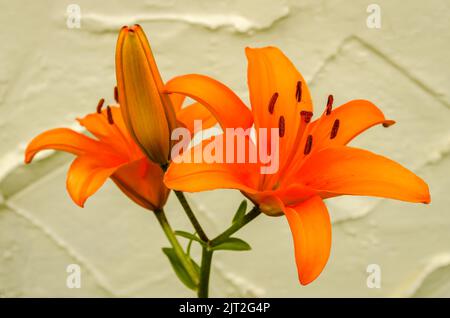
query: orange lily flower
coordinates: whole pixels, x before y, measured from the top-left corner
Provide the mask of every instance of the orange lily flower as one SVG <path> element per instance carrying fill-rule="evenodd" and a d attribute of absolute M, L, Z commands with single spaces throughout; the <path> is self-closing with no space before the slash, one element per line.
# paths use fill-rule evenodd
<path fill-rule="evenodd" d="M 148 160 L 130 136 L 125 126 L 119 107 L 115 106 L 109 106 L 101 111 L 103 100 L 99 102 L 98 112 L 90 114 L 78 120 L 80 124 L 88 130 L 96 139 L 92 138 L 68 128 L 58 128 L 46 131 L 34 138 L 27 147 L 25 154 L 25 163 L 30 163 L 35 155 L 41 150 L 50 149 L 65 151 L 78 156 L 71 165 L 67 175 L 67 189 L 71 197 L 76 204 L 83 207 L 86 200 L 98 190 L 106 181 L 110 177 L 123 192 L 133 201 L 147 209 L 154 210 L 163 206 L 167 199 L 169 191 L 162 182 L 163 172 L 158 165 Z"/>
<path fill-rule="evenodd" d="M 184 94 L 204 104 L 213 113 L 224 130 L 230 127 L 250 128 L 253 122 L 256 130 L 256 141 L 260 140 L 259 128 L 279 128 L 279 170 L 273 174 L 260 174 L 261 162 L 251 163 L 172 163 L 165 175 L 164 182 L 170 189 L 193 192 L 225 188 L 238 189 L 266 214 L 272 216 L 285 215 L 292 231 L 296 261 L 300 283 L 306 285 L 318 277 L 328 261 L 331 245 L 331 223 L 324 199 L 342 195 L 358 195 L 382 197 L 412 202 L 430 203 L 430 197 L 427 184 L 413 173 L 394 161 L 367 151 L 346 146 L 349 141 L 368 128 L 378 124 L 389 126 L 395 122 L 386 119 L 381 111 L 371 102 L 364 100 L 354 100 L 332 110 L 333 97 L 329 97 L 327 106 L 319 118 L 311 122 L 313 107 L 309 90 L 304 79 L 291 62 L 280 50 L 274 47 L 245 50 L 248 60 L 248 83 L 250 95 L 251 112 L 229 88 L 213 79 L 199 75 L 187 75 L 175 78 L 166 85 L 166 92 Z M 202 151 L 203 145 L 198 145 L 191 152 Z M 254 145 L 251 139 L 247 137 L 247 142 Z"/>
<path fill-rule="evenodd" d="M 216 125 L 216 120 L 205 107 L 198 102 L 182 108 L 185 96 L 173 94 L 169 96 L 160 93 L 163 84 L 144 33 L 138 25 L 131 28 L 123 27 L 120 33 L 116 55 L 118 85 L 113 92 L 116 102 L 122 101 L 123 105 L 113 105 L 101 110 L 105 99 L 101 99 L 97 107 L 97 112 L 78 120 L 96 139 L 90 138 L 71 129 L 59 128 L 47 131 L 34 138 L 27 147 L 25 155 L 25 163 L 29 163 L 40 150 L 51 149 L 66 151 L 77 156 L 69 170 L 67 178 L 67 188 L 71 197 L 76 204 L 83 207 L 86 200 L 98 190 L 110 176 L 122 191 L 133 201 L 147 209 L 154 210 L 163 207 L 170 191 L 163 185 L 163 172 L 159 164 L 167 164 L 167 149 L 154 149 L 151 145 L 160 143 L 161 133 L 155 132 L 151 129 L 164 130 L 168 135 L 169 131 L 160 127 L 184 126 L 194 135 L 194 120 L 202 120 L 204 127 L 208 128 Z M 172 123 L 172 115 L 165 117 L 166 112 L 175 116 L 175 124 Z M 168 141 L 171 135 L 163 136 Z M 153 155 L 161 155 L 165 158 L 157 157 Z"/>
<path fill-rule="evenodd" d="M 181 106 L 184 96 L 175 96 L 171 98 L 163 92 L 164 83 L 159 72 L 148 41 L 142 29 L 138 24 L 131 27 L 123 27 L 120 32 L 117 43 L 116 52 L 116 70 L 118 99 L 126 125 L 132 137 L 146 155 L 154 162 L 164 166 L 168 163 L 170 156 L 170 150 L 173 145 L 171 138 L 171 132 L 180 124 L 192 130 L 193 119 L 199 119 L 203 121 L 204 128 L 214 126 L 216 122 L 207 109 L 197 102 L 189 107 L 181 110 Z"/>
<path fill-rule="evenodd" d="M 66 187 L 71 197 L 76 204 L 83 207 L 86 200 L 98 190 L 106 181 L 110 177 L 122 191 L 133 201 L 143 207 L 152 211 L 163 207 L 166 202 L 170 190 L 163 184 L 163 172 L 160 166 L 152 162 L 146 157 L 130 135 L 124 122 L 120 108 L 116 105 L 109 106 L 102 110 L 104 100 L 100 99 L 96 113 L 92 113 L 78 120 L 96 139 L 92 138 L 68 128 L 57 128 L 43 132 L 32 140 L 27 147 L 25 153 L 25 163 L 30 163 L 36 154 L 43 150 L 50 149 L 59 150 L 71 153 L 77 156 L 68 171 Z M 207 126 L 214 125 L 215 121 L 210 119 L 210 115 L 205 115 L 204 107 L 197 103 L 181 108 L 184 97 L 173 95 L 173 103 L 178 111 L 176 115 L 178 123 L 189 128 L 193 135 L 193 119 L 204 119 Z"/>

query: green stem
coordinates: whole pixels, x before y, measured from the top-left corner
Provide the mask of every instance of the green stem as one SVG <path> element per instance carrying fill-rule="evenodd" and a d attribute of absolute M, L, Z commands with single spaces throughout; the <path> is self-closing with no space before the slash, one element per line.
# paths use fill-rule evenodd
<path fill-rule="evenodd" d="M 209 281 L 211 268 L 211 264 L 213 253 L 214 252 L 210 250 L 206 247 L 202 247 L 202 259 L 201 263 L 200 280 L 198 291 L 198 297 L 201 298 L 208 298 L 209 288 Z"/>
<path fill-rule="evenodd" d="M 225 231 L 221 234 L 212 240 L 211 240 L 209 245 L 211 246 L 215 246 L 223 242 L 240 229 L 259 215 L 261 214 L 261 212 L 257 206 L 253 207 L 251 211 L 246 214 L 240 222 L 235 223 L 231 226 Z"/>
<path fill-rule="evenodd" d="M 164 232 L 173 248 L 175 253 L 183 266 L 186 270 L 192 280 L 196 284 L 198 284 L 199 280 L 198 274 L 191 260 L 185 253 L 183 249 L 177 239 L 166 217 L 163 209 L 158 209 L 154 212 Z"/>
<path fill-rule="evenodd" d="M 197 233 L 200 239 L 206 243 L 210 240 L 208 238 L 207 236 L 203 230 L 200 224 L 196 218 L 183 192 L 175 190 L 174 189 L 175 194 L 186 213 L 189 219 Z"/>

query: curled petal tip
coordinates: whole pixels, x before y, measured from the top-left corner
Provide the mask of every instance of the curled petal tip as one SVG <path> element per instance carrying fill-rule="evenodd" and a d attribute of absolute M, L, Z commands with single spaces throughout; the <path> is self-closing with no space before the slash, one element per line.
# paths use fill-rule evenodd
<path fill-rule="evenodd" d="M 27 164 L 31 163 L 36 153 L 33 151 L 32 151 L 29 143 L 25 151 L 24 159 L 24 163 Z"/>
<path fill-rule="evenodd" d="M 77 205 L 81 208 L 85 208 L 85 204 L 86 200 L 82 200 L 84 201 L 76 202 L 75 201 L 76 205 Z"/>
<path fill-rule="evenodd" d="M 426 195 L 424 200 L 421 202 L 424 204 L 430 204 L 431 202 L 431 197 L 429 191 L 428 191 Z"/>
<path fill-rule="evenodd" d="M 28 145 L 25 151 L 24 158 L 24 162 L 25 164 L 29 164 L 32 161 L 33 157 L 30 152 L 29 150 L 29 146 Z"/>
<path fill-rule="evenodd" d="M 316 277 L 314 278 L 309 277 L 305 278 L 301 276 L 299 276 L 299 280 L 300 284 L 304 286 L 308 285 L 315 280 Z"/>
<path fill-rule="evenodd" d="M 395 124 L 397 122 L 393 120 L 386 120 L 381 124 L 384 125 L 382 126 L 386 128 L 391 126 Z"/>

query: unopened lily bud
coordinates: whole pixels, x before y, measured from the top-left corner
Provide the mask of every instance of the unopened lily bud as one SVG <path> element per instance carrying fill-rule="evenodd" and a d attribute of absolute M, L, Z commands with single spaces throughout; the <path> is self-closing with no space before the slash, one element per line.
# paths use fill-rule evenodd
<path fill-rule="evenodd" d="M 133 138 L 150 160 L 161 165 L 165 165 L 169 159 L 171 144 L 170 136 L 172 131 L 176 126 L 176 119 L 174 110 L 168 95 L 163 93 L 163 83 L 147 39 L 142 29 L 138 24 L 131 27 L 123 27 L 120 32 L 116 49 L 116 63 L 117 93 L 121 110 L 128 129 Z"/>

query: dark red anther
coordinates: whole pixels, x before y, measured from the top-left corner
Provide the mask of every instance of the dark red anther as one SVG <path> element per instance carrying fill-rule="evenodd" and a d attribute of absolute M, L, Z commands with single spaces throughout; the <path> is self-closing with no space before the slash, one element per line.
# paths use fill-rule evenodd
<path fill-rule="evenodd" d="M 112 125 L 113 123 L 114 125 L 114 122 L 111 109 L 110 106 L 107 106 L 107 115 L 108 123 Z"/>
<path fill-rule="evenodd" d="M 312 135 L 308 135 L 304 150 L 304 155 L 308 155 L 311 152 L 313 139 Z"/>
<path fill-rule="evenodd" d="M 296 85 L 296 98 L 297 102 L 300 102 L 301 101 L 302 93 L 301 81 L 298 81 Z"/>
<path fill-rule="evenodd" d="M 313 113 L 312 112 L 303 110 L 303 111 L 300 112 L 301 117 L 304 118 L 305 122 L 308 123 L 310 122 L 313 116 Z"/>
<path fill-rule="evenodd" d="M 389 127 L 395 124 L 396 122 L 393 120 L 387 120 L 382 123 L 383 127 L 387 128 L 388 127 Z"/>
<path fill-rule="evenodd" d="M 339 127 L 340 122 L 339 119 L 336 119 L 333 124 L 332 129 L 330 135 L 330 139 L 334 139 L 337 135 Z"/>
<path fill-rule="evenodd" d="M 333 99 L 333 95 L 329 95 L 328 97 L 326 109 L 326 115 L 330 115 L 332 110 L 333 103 L 334 97 Z"/>
<path fill-rule="evenodd" d="M 118 90 L 117 86 L 115 86 L 114 89 L 114 98 L 117 103 L 119 103 Z"/>
<path fill-rule="evenodd" d="M 103 105 L 105 100 L 103 99 L 105 98 L 101 98 L 98 103 L 98 104 L 96 108 L 97 113 L 100 114 L 101 114 Z"/>
<path fill-rule="evenodd" d="M 283 137 L 285 134 L 285 121 L 284 116 L 280 116 L 279 121 L 279 137 Z"/>
<path fill-rule="evenodd" d="M 269 102 L 269 104 L 268 109 L 270 114 L 273 114 L 276 101 L 277 101 L 279 95 L 276 91 L 272 96 Z"/>

